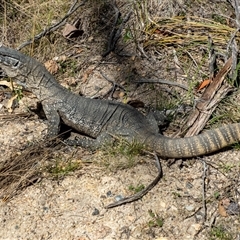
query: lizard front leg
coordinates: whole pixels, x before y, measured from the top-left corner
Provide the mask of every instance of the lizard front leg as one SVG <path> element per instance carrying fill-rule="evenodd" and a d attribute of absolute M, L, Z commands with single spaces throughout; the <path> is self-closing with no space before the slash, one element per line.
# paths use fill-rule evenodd
<path fill-rule="evenodd" d="M 53 109 L 50 105 L 43 105 L 43 109 L 45 114 L 48 121 L 48 129 L 47 136 L 45 137 L 50 138 L 55 137 L 59 134 L 60 128 L 60 118 L 59 114 L 57 110 L 53 110 Z"/>

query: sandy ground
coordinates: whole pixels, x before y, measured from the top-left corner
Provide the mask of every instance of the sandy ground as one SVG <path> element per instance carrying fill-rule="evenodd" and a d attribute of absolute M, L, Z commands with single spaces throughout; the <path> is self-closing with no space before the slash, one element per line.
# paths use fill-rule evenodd
<path fill-rule="evenodd" d="M 212 165 L 207 165 L 206 178 L 206 189 L 203 191 L 203 163 L 199 160 L 186 161 L 181 169 L 178 163 L 168 168 L 167 161 L 162 161 L 164 176 L 157 186 L 139 201 L 108 210 L 103 207 L 114 201 L 117 196 L 127 196 L 134 193 L 129 190 L 129 186 L 146 185 L 152 181 L 157 173 L 155 166 L 154 159 L 149 156 L 138 156 L 145 161 L 131 168 L 111 172 L 93 163 L 74 172 L 60 180 L 45 179 L 29 187 L 7 202 L 2 202 L 0 210 L 1 222 L 0 234 L 2 239 L 209 239 L 209 230 L 213 222 L 224 222 L 225 226 L 233 220 L 235 228 L 230 231 L 240 232 L 239 217 L 233 216 L 223 217 L 219 216 L 218 207 L 219 202 L 215 197 L 217 193 L 226 198 L 233 191 L 239 191 L 239 151 L 228 150 L 203 159 Z M 20 120 L 15 120 L 1 126 L 1 133 L 2 139 L 9 139 L 11 145 L 6 141 L 1 143 L 1 151 L 14 152 L 29 138 L 24 133 L 27 127 L 28 134 L 40 132 L 47 126 L 41 121 L 35 119 L 28 121 L 24 120 L 24 126 Z M 77 155 L 80 161 L 85 155 L 89 159 L 102 157 L 100 153 L 91 154 L 79 149 L 80 153 Z M 203 192 L 206 194 L 207 206 L 206 219 L 204 221 Z M 40 138 L 39 134 L 33 134 L 31 140 Z M 231 166 L 229 171 L 223 171 L 224 166 Z M 12 130 L 6 132 L 6 126 Z M 223 169 L 218 167 L 223 163 Z M 218 170 L 210 166 L 216 166 Z"/>

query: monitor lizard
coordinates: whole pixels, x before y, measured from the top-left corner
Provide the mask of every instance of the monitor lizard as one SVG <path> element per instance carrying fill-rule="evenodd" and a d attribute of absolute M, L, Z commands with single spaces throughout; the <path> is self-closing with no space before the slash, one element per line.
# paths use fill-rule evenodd
<path fill-rule="evenodd" d="M 156 152 L 159 156 L 167 158 L 189 158 L 208 154 L 214 152 L 239 141 L 240 141 L 240 123 L 229 124 L 219 128 L 205 131 L 197 136 L 182 138 L 171 138 L 160 134 L 157 124 L 151 117 L 144 115 L 130 105 L 108 100 L 92 99 L 75 94 L 58 83 L 55 79 L 40 62 L 18 51 L 8 48 L 4 46 L 0 46 L 0 66 L 6 73 L 9 77 L 13 77 L 17 83 L 21 85 L 36 95 L 36 96 L 42 104 L 48 123 L 48 130 L 47 137 L 53 137 L 59 135 L 61 121 L 78 132 L 85 135 L 76 139 L 67 141 L 70 145 L 79 145 L 83 147 L 98 148 L 108 141 L 112 141 L 116 137 L 123 138 L 130 142 L 136 141 L 142 144 L 148 149 Z"/>

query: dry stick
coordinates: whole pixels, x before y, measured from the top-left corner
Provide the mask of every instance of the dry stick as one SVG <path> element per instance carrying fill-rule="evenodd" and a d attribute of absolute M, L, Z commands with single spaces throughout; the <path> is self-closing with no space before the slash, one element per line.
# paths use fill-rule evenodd
<path fill-rule="evenodd" d="M 158 170 L 159 171 L 157 176 L 146 188 L 139 192 L 129 197 L 124 198 L 119 201 L 113 203 L 106 206 L 105 208 L 107 209 L 119 206 L 124 204 L 129 203 L 136 201 L 140 199 L 150 191 L 159 181 L 162 177 L 163 175 L 161 164 L 159 159 L 156 153 L 154 153 Z"/>
<path fill-rule="evenodd" d="M 201 161 L 203 165 L 203 170 L 202 181 L 203 179 L 202 186 L 202 194 L 203 210 L 203 221 L 205 222 L 207 218 L 207 214 L 206 199 L 206 177 L 207 169 L 208 171 L 207 165 L 205 161 L 201 159 Z"/>
<path fill-rule="evenodd" d="M 55 141 L 56 137 L 52 138 L 39 144 L 38 143 L 25 149 L 19 156 L 13 156 L 8 159 L 0 165 L 0 198 L 6 201 L 12 198 L 16 194 L 27 187 L 43 177 L 41 170 L 40 170 L 46 160 L 52 156 L 53 151 L 54 147 L 58 147 L 59 141 Z"/>
<path fill-rule="evenodd" d="M 7 120 L 21 117 L 26 118 L 24 117 L 28 118 L 32 116 L 33 116 L 35 115 L 31 112 L 24 112 L 22 113 L 4 114 L 0 114 L 0 120 L 4 120 L 8 119 Z"/>
<path fill-rule="evenodd" d="M 229 54 L 229 51 L 231 47 L 232 53 L 232 57 L 233 61 L 232 68 L 230 74 L 231 78 L 233 78 L 233 81 L 237 78 L 236 73 L 237 63 L 239 48 L 238 50 L 238 45 L 237 45 L 235 37 L 238 32 L 239 32 L 240 28 L 240 5 L 239 0 L 229 0 L 231 4 L 235 11 L 236 31 L 231 35 L 231 37 L 227 45 L 227 54 Z"/>
<path fill-rule="evenodd" d="M 184 132 L 188 131 L 187 132 L 185 136 L 187 136 L 186 137 L 195 135 L 199 133 L 204 127 L 209 118 L 210 118 L 211 114 L 217 106 L 217 103 L 221 101 L 223 98 L 232 88 L 226 83 L 222 85 L 223 81 L 224 81 L 225 77 L 230 70 L 232 65 L 232 58 L 229 58 L 222 69 L 221 69 L 217 75 L 210 84 L 205 90 L 201 98 L 193 111 L 189 116 L 187 122 L 183 125 L 187 127 L 181 131 Z"/>
<path fill-rule="evenodd" d="M 0 169 L 0 183 L 1 197 L 5 202 L 12 197 L 17 191 L 26 187 L 32 182 L 40 178 L 40 172 L 36 169 L 38 169 L 38 165 L 44 158 L 44 146 L 33 146 L 26 150 L 19 156 L 12 158 L 8 159 Z"/>
<path fill-rule="evenodd" d="M 171 86 L 175 86 L 183 89 L 187 91 L 188 91 L 188 88 L 185 86 L 181 84 L 175 82 L 164 80 L 162 80 L 158 79 L 160 80 L 146 79 L 139 79 L 141 80 L 133 81 L 135 83 L 156 83 L 169 85 Z"/>
<path fill-rule="evenodd" d="M 76 6 L 76 5 L 78 1 L 76 0 L 72 5 L 69 10 L 67 14 L 57 23 L 44 30 L 33 38 L 34 39 L 29 39 L 29 40 L 23 43 L 15 49 L 20 50 L 28 45 L 33 43 L 40 39 L 51 32 L 53 32 L 66 23 L 66 19 L 71 15 L 80 7 L 85 4 L 86 0 L 83 1 Z"/>
<path fill-rule="evenodd" d="M 120 84 L 119 84 L 114 81 L 110 79 L 100 70 L 100 74 L 109 82 L 113 84 L 114 88 L 116 86 L 124 90 L 125 91 L 126 91 L 124 87 Z"/>
<path fill-rule="evenodd" d="M 113 96 L 114 90 L 115 92 L 116 87 L 118 87 L 124 90 L 125 91 L 126 91 L 124 87 L 120 84 L 119 84 L 114 81 L 110 79 L 101 71 L 100 72 L 100 73 L 105 79 L 106 80 L 112 84 L 113 85 L 111 89 L 103 96 L 105 96 L 110 93 L 110 97 L 112 98 Z"/>
<path fill-rule="evenodd" d="M 240 30 L 240 26 L 238 26 L 238 27 L 235 31 L 231 36 L 230 40 L 228 41 L 227 48 L 227 54 L 229 54 L 231 47 L 232 63 L 232 68 L 230 72 L 230 77 L 231 77 L 233 81 L 235 81 L 237 77 L 236 72 L 237 65 L 238 61 L 238 55 L 239 49 L 235 39 L 236 35 L 239 31 Z M 227 59 L 227 57 L 225 54 L 225 59 Z"/>
<path fill-rule="evenodd" d="M 239 0 L 228 0 L 234 9 L 235 10 L 236 20 L 237 28 L 240 28 L 240 5 Z"/>
<path fill-rule="evenodd" d="M 208 40 L 209 44 L 209 80 L 212 81 L 215 75 L 215 72 L 217 68 L 216 63 L 216 56 L 213 45 L 213 41 L 211 37 L 209 36 Z"/>

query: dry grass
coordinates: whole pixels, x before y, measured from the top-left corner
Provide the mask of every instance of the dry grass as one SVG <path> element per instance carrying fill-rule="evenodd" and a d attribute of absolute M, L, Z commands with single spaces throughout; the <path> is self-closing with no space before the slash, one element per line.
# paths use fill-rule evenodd
<path fill-rule="evenodd" d="M 234 27 L 230 27 L 227 23 L 224 24 L 213 19 L 209 19 L 196 17 L 192 16 L 177 16 L 179 17 L 165 18 L 158 18 L 152 22 L 150 26 L 146 30 L 146 34 L 150 37 L 146 41 L 144 45 L 146 47 L 153 46 L 151 45 L 158 46 L 158 45 L 163 46 L 176 45 L 189 46 L 193 45 L 194 46 L 203 44 L 207 45 L 209 41 L 209 37 L 211 37 L 215 45 L 221 47 L 227 43 L 236 29 Z M 240 34 L 237 34 L 236 38 L 239 42 L 240 38 Z M 223 18 L 223 23 L 225 20 Z"/>
<path fill-rule="evenodd" d="M 1 41 L 6 45 L 8 45 L 14 48 L 18 47 L 22 43 L 32 38 L 61 19 L 67 12 L 71 4 L 69 1 L 54 1 L 50 0 L 46 1 L 38 0 L 36 1 L 3 1 L 4 14 L 0 16 L 0 22 L 2 25 L 1 32 Z M 35 45 L 31 45 L 24 49 L 24 52 L 32 56 L 36 56 L 41 59 L 47 59 L 57 53 L 56 47 L 63 42 L 60 36 L 59 38 L 61 32 L 56 31 L 50 36 L 46 36 L 41 39 Z"/>
<path fill-rule="evenodd" d="M 53 156 L 52 151 L 55 145 L 50 145 L 49 149 L 45 145 L 47 144 L 36 144 L 35 146 L 29 147 L 23 151 L 20 155 L 13 154 L 13 156 L 6 161 L 1 163 L 0 174 L 0 180 L 1 198 L 5 201 L 10 200 L 12 197 L 21 192 L 28 186 L 34 184 L 42 178 L 42 173 L 41 169 L 44 167 L 44 163 L 50 160 Z"/>
<path fill-rule="evenodd" d="M 44 142 L 36 143 L 31 146 L 26 147 L 20 154 L 14 154 L 6 161 L 2 162 L 0 166 L 0 198 L 4 201 L 9 201 L 15 196 L 19 194 L 25 190 L 29 186 L 35 184 L 39 182 L 44 178 L 49 178 L 55 180 L 59 180 L 68 175 L 81 168 L 82 168 L 83 164 L 81 160 L 75 158 L 69 153 L 67 157 L 62 151 L 63 147 L 60 141 L 56 139 L 50 141 Z"/>

